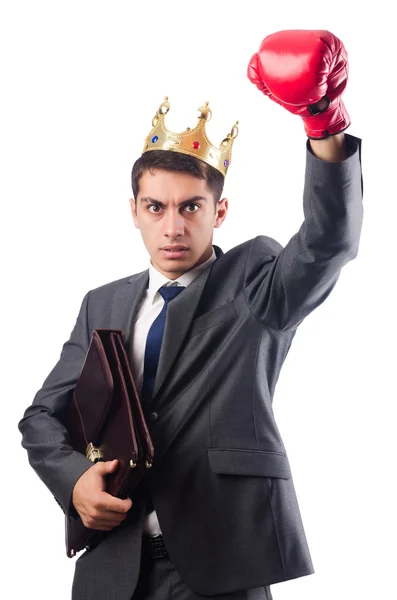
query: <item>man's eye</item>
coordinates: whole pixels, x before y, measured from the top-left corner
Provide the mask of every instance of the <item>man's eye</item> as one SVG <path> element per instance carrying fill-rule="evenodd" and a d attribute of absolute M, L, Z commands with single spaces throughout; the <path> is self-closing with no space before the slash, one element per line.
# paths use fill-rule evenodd
<path fill-rule="evenodd" d="M 160 211 L 161 207 L 158 205 L 150 205 L 148 208 L 149 212 L 151 212 L 157 214 L 158 210 L 154 211 L 149 210 L 153 208 L 155 209 L 159 209 Z"/>
<path fill-rule="evenodd" d="M 185 206 L 185 210 L 186 209 L 189 207 L 193 207 L 198 210 L 200 208 L 199 205 L 195 204 L 196 203 L 192 203 Z M 191 210 L 193 211 L 188 210 L 187 212 L 198 212 L 195 210 Z"/>

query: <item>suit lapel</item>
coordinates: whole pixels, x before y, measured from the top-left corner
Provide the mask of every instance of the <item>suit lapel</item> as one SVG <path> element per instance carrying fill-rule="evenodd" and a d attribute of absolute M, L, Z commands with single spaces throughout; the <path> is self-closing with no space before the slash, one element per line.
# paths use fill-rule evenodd
<path fill-rule="evenodd" d="M 167 376 L 177 356 L 195 313 L 210 272 L 214 263 L 198 275 L 191 284 L 170 303 L 167 309 L 166 321 L 153 394 L 153 398 L 157 395 Z M 218 247 L 214 246 L 217 257 L 223 254 L 222 250 Z"/>
<path fill-rule="evenodd" d="M 149 271 L 147 270 L 130 278 L 127 283 L 120 288 L 114 296 L 111 318 L 111 328 L 123 330 L 125 337 L 125 345 L 129 352 L 129 356 L 132 357 L 130 344 L 132 340 L 131 334 L 134 321 L 145 292 L 148 286 L 149 278 Z"/>

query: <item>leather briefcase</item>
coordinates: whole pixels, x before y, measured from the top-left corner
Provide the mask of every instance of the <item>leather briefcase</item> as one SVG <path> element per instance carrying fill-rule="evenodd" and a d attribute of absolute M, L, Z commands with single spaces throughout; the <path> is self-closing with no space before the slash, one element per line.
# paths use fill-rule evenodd
<path fill-rule="evenodd" d="M 66 416 L 66 424 L 74 449 L 84 454 L 94 463 L 100 460 L 106 461 L 118 459 L 119 463 L 116 471 L 106 476 L 106 491 L 113 496 L 124 499 L 130 495 L 142 478 L 146 470 L 152 466 L 154 451 L 124 345 L 125 336 L 121 330 L 107 329 L 95 329 Z M 65 520 L 65 531 L 67 555 L 72 558 L 80 550 L 91 547 L 101 540 L 105 532 L 86 528 L 75 510 L 76 517 L 68 515 Z"/>

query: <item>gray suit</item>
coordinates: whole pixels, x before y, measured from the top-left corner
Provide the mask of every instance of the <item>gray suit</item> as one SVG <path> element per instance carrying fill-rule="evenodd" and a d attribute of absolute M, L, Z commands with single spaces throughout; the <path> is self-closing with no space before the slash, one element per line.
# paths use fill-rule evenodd
<path fill-rule="evenodd" d="M 304 223 L 284 248 L 270 237 L 258 236 L 224 253 L 216 246 L 217 259 L 169 305 L 153 400 L 144 408 L 155 447 L 155 467 L 146 475 L 170 557 L 188 586 L 200 594 L 211 595 L 267 585 L 313 573 L 313 569 L 296 498 L 287 455 L 273 415 L 272 401 L 279 373 L 300 322 L 327 298 L 337 281 L 342 267 L 357 255 L 363 214 L 360 140 L 346 135 L 352 153 L 343 163 L 324 163 L 308 150 L 304 194 Z M 74 328 L 61 353 L 60 360 L 45 381 L 19 425 L 31 464 L 66 512 L 70 510 L 71 492 L 76 481 L 92 463 L 72 450 L 62 421 L 94 328 L 118 328 L 126 332 L 126 344 L 131 356 L 130 334 L 139 305 L 148 284 L 148 270 L 94 289 L 85 296 Z M 96 548 L 78 557 L 73 588 L 73 600 L 130 600 L 138 577 L 141 538 L 145 504 L 139 493 L 126 521 L 111 532 Z"/>

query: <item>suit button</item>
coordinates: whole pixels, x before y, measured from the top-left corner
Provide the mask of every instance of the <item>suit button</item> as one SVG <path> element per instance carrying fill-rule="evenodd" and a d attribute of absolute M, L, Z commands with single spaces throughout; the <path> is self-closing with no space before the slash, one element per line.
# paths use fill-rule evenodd
<path fill-rule="evenodd" d="M 152 412 L 150 416 L 150 417 L 152 421 L 156 421 L 157 420 L 159 415 L 158 414 L 157 412 Z"/>

